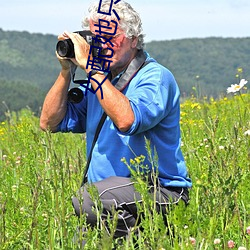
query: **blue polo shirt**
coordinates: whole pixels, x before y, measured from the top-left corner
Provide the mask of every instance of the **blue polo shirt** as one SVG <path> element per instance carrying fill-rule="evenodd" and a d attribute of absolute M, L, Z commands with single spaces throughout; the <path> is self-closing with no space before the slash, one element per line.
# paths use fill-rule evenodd
<path fill-rule="evenodd" d="M 106 118 L 93 151 L 88 173 L 88 182 L 94 182 L 99 181 L 111 176 L 115 176 L 130 177 L 130 171 L 126 165 L 120 159 L 125 158 L 128 163 L 137 156 L 144 155 L 145 157 L 144 165 L 152 169 L 152 164 L 149 158 L 146 146 L 145 139 L 149 140 L 151 148 L 151 152 L 157 152 L 157 169 L 160 181 L 163 186 L 185 187 L 191 187 L 191 181 L 187 176 L 187 170 L 181 150 L 181 142 L 179 121 L 180 117 L 179 89 L 175 80 L 171 72 L 167 69 L 148 56 L 146 61 L 151 61 L 138 72 L 127 87 L 122 92 L 129 100 L 134 113 L 135 120 L 130 129 L 124 133 L 118 130 L 115 125 L 109 117 Z M 95 94 L 89 92 L 80 103 L 76 104 L 69 102 L 66 115 L 62 122 L 58 125 L 58 131 L 65 132 L 86 133 L 87 137 L 87 156 L 89 154 L 96 129 L 103 112 L 103 110 Z M 120 76 L 117 76 L 112 82 L 114 86 Z"/>

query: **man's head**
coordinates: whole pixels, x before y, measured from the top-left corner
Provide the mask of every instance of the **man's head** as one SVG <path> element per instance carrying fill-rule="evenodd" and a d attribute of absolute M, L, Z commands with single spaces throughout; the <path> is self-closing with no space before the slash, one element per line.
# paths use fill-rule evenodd
<path fill-rule="evenodd" d="M 99 2 L 92 4 L 89 9 L 89 14 L 83 21 L 83 28 L 89 29 L 91 22 L 98 23 L 99 19 L 103 19 L 109 21 L 113 20 L 119 23 L 119 29 L 124 31 L 126 38 L 132 39 L 137 37 L 137 46 L 136 44 L 137 49 L 144 49 L 144 36 L 142 32 L 142 25 L 140 17 L 138 13 L 132 8 L 130 4 L 129 4 L 124 1 L 120 1 L 116 4 L 113 4 L 113 8 L 116 12 L 120 19 L 118 22 L 117 17 L 113 11 L 111 11 L 111 15 L 102 14 L 98 13 Z M 110 5 L 111 1 L 103 0 L 101 7 L 102 12 L 108 13 L 110 9 Z"/>

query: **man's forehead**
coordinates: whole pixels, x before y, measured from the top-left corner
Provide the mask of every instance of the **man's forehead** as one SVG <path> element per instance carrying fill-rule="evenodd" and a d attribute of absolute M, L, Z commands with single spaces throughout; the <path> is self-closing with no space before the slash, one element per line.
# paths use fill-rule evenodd
<path fill-rule="evenodd" d="M 100 30 L 105 32 L 112 33 L 115 31 L 122 31 L 119 26 L 119 23 L 117 21 L 111 20 L 111 21 L 103 19 L 106 22 L 101 22 L 99 21 L 97 22 L 90 19 L 89 23 L 90 25 L 90 30 L 94 33 L 99 32 Z"/>
<path fill-rule="evenodd" d="M 103 18 L 102 19 L 98 19 L 98 21 L 95 21 L 91 19 L 89 21 L 90 26 L 95 26 L 93 25 L 98 26 L 100 26 L 100 22 L 101 23 L 103 27 L 104 25 L 104 22 L 108 22 L 110 24 L 106 24 L 105 26 L 109 27 L 110 26 L 116 27 L 115 26 L 119 27 L 119 22 L 116 21 L 118 20 L 110 20 Z M 117 25 L 115 24 L 116 22 L 117 24 Z"/>

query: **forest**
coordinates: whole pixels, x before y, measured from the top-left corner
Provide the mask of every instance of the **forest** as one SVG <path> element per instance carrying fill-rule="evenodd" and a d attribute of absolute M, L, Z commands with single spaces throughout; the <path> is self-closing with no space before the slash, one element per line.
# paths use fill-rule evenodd
<path fill-rule="evenodd" d="M 250 79 L 250 38 L 230 38 L 210 37 L 201 39 L 195 38 L 174 40 L 158 41 L 154 41 L 145 44 L 145 50 L 160 63 L 169 69 L 174 75 L 180 88 L 183 100 L 193 95 L 199 98 L 203 96 L 217 98 L 226 95 L 226 88 L 232 84 L 238 83 L 239 78 Z M 25 107 L 30 108 L 35 114 L 39 115 L 43 100 L 48 90 L 52 85 L 55 80 L 60 69 L 60 67 L 55 55 L 55 48 L 57 41 L 56 35 L 11 31 L 0 30 L 0 120 L 4 120 L 6 111 L 18 111 Z M 241 77 L 237 76 L 238 72 L 241 72 Z"/>

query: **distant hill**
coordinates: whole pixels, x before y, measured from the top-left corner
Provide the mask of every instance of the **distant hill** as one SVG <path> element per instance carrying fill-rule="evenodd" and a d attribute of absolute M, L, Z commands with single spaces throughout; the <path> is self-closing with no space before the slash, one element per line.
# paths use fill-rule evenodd
<path fill-rule="evenodd" d="M 147 44 L 146 49 L 161 63 L 170 69 L 174 74 L 181 90 L 182 94 L 189 96 L 192 92 L 192 87 L 196 87 L 200 93 L 197 93 L 201 96 L 210 96 L 217 97 L 226 93 L 226 88 L 232 84 L 237 82 L 236 76 L 239 68 L 243 68 L 243 73 L 239 76 L 250 80 L 250 38 L 220 38 L 210 37 L 212 38 L 196 39 L 187 39 L 153 42 Z"/>
<path fill-rule="evenodd" d="M 26 32 L 6 31 L 0 30 L 0 120 L 2 120 L 4 116 L 4 112 L 8 109 L 12 111 L 16 111 L 28 106 L 35 112 L 38 114 L 44 98 L 47 91 L 53 83 L 56 78 L 60 68 L 57 60 L 55 56 L 55 45 L 57 41 L 57 37 L 52 35 L 32 34 Z"/>
<path fill-rule="evenodd" d="M 16 81 L 29 82 L 43 89 L 47 89 L 53 82 L 60 68 L 57 60 L 55 56 L 55 46 L 57 41 L 57 37 L 52 35 L 35 34 L 31 34 L 27 32 L 5 31 L 0 29 L 0 79 L 4 79 L 8 81 Z"/>
<path fill-rule="evenodd" d="M 146 44 L 146 49 L 154 58 L 172 71 L 176 78 L 181 90 L 182 96 L 189 96 L 194 93 L 193 87 L 197 88 L 199 97 L 204 95 L 216 97 L 226 92 L 226 87 L 233 83 L 237 80 L 235 76 L 239 67 L 243 67 L 243 77 L 250 80 L 250 38 L 206 38 L 204 39 L 185 39 L 165 41 L 154 41 Z M 0 30 L 0 119 L 2 118 L 7 106 L 10 110 L 15 111 L 27 106 L 37 113 L 38 113 L 46 93 L 57 77 L 60 67 L 55 55 L 55 46 L 57 41 L 57 37 L 53 35 L 33 34 L 27 32 L 7 31 Z"/>

